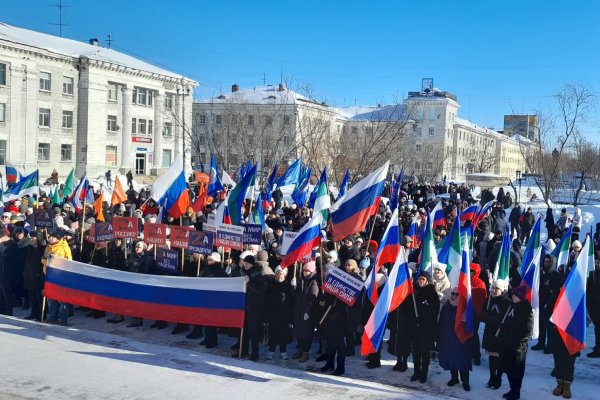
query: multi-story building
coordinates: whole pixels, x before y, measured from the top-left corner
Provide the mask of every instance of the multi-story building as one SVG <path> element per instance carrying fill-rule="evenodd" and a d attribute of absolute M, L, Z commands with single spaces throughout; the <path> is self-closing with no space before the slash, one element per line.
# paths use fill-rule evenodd
<path fill-rule="evenodd" d="M 511 137 L 517 135 L 524 137 L 532 141 L 539 141 L 539 119 L 537 115 L 504 115 L 504 134 Z"/>
<path fill-rule="evenodd" d="M 41 177 L 48 176 L 54 168 L 63 176 L 75 166 L 77 175 L 97 176 L 110 169 L 126 172 L 130 170 L 139 175 L 160 175 L 178 153 L 182 153 L 189 158 L 189 135 L 191 123 L 193 88 L 198 84 L 190 79 L 111 49 L 98 46 L 98 41 L 94 39 L 88 44 L 0 23 L 0 166 L 8 162 L 29 172 L 39 167 Z"/>
<path fill-rule="evenodd" d="M 337 148 L 343 121 L 336 109 L 330 108 L 326 104 L 313 101 L 279 84 L 278 86 L 267 86 L 241 90 L 238 85 L 232 85 L 231 92 L 194 103 L 193 124 L 194 139 L 192 143 L 193 158 L 199 164 L 204 165 L 210 162 L 210 154 L 216 154 L 220 165 L 231 172 L 235 172 L 242 163 L 249 160 L 259 164 L 261 175 L 266 175 L 277 160 L 284 165 L 301 156 L 313 167 L 319 170 L 332 162 L 329 157 Z"/>

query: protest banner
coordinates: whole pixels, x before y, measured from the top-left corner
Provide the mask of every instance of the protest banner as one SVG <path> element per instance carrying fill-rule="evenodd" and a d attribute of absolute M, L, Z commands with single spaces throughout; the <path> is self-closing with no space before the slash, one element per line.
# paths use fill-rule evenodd
<path fill-rule="evenodd" d="M 259 246 L 262 242 L 262 226 L 258 224 L 243 224 L 240 226 L 244 227 L 243 244 L 246 245 L 258 244 Z"/>
<path fill-rule="evenodd" d="M 144 235 L 144 242 L 148 244 L 161 245 L 166 245 L 166 233 L 167 227 L 165 224 L 161 224 L 145 223 L 143 231 Z"/>
<path fill-rule="evenodd" d="M 282 244 L 281 246 L 284 253 L 286 255 L 291 244 L 295 239 L 297 235 L 297 232 L 284 231 L 283 234 Z M 298 260 L 301 263 L 305 263 L 310 261 L 316 258 L 317 253 L 314 249 L 310 254 Z"/>
<path fill-rule="evenodd" d="M 35 227 L 46 228 L 53 228 L 54 224 L 52 216 L 49 211 L 42 209 L 34 209 L 33 211 L 34 219 L 34 223 Z"/>
<path fill-rule="evenodd" d="M 215 245 L 238 250 L 243 250 L 243 240 L 244 228 L 240 226 L 222 224 L 217 226 L 217 232 L 215 241 Z"/>
<path fill-rule="evenodd" d="M 138 236 L 138 218 L 134 217 L 118 217 L 114 216 L 112 221 L 114 237 L 116 238 L 129 239 L 136 239 Z"/>
<path fill-rule="evenodd" d="M 364 283 L 358 279 L 353 277 L 339 268 L 331 268 L 323 285 L 323 291 L 327 293 L 331 294 L 349 306 L 353 306 L 356 300 L 360 294 L 363 287 Z"/>
<path fill-rule="evenodd" d="M 188 251 L 193 254 L 196 253 L 198 254 L 209 255 L 212 253 L 214 237 L 215 237 L 214 233 L 209 231 L 194 231 L 189 232 L 189 236 Z"/>
<path fill-rule="evenodd" d="M 193 228 L 184 226 L 180 226 L 172 225 L 170 228 L 170 241 L 171 247 L 174 247 L 184 249 L 188 249 L 189 237 L 189 232 L 193 230 Z"/>
<path fill-rule="evenodd" d="M 105 222 L 98 222 L 94 224 L 94 243 L 102 243 L 112 241 L 114 237 L 112 224 Z"/>
<path fill-rule="evenodd" d="M 157 268 L 168 272 L 177 274 L 179 269 L 178 266 L 178 251 L 162 247 L 158 247 L 156 254 L 156 266 Z"/>

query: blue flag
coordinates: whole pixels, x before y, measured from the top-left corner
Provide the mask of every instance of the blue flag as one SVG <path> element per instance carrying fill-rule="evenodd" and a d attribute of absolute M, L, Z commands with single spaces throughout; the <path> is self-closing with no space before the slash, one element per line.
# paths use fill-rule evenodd
<path fill-rule="evenodd" d="M 392 212 L 398 207 L 400 197 L 399 197 L 401 189 L 404 169 L 402 167 L 401 171 L 394 184 L 392 188 L 392 192 L 390 196 L 390 208 Z"/>
<path fill-rule="evenodd" d="M 216 157 L 213 155 L 211 155 L 211 165 L 209 177 L 209 183 L 207 193 L 209 196 L 214 197 L 216 196 L 218 192 L 223 190 L 223 187 L 219 177 L 218 172 L 216 161 Z"/>
<path fill-rule="evenodd" d="M 300 159 L 298 159 L 291 165 L 290 165 L 284 174 L 275 181 L 278 187 L 299 183 L 301 168 L 302 164 Z"/>
<path fill-rule="evenodd" d="M 346 172 L 343 178 L 343 180 L 340 186 L 338 195 L 336 199 L 336 201 L 338 200 L 345 195 L 346 192 L 348 187 L 350 177 L 349 176 L 349 170 L 346 170 Z"/>
<path fill-rule="evenodd" d="M 272 195 L 273 189 L 275 182 L 275 178 L 278 168 L 278 162 L 276 162 L 271 173 L 268 178 L 267 183 L 265 187 L 265 193 L 264 197 L 268 202 L 272 201 Z"/>

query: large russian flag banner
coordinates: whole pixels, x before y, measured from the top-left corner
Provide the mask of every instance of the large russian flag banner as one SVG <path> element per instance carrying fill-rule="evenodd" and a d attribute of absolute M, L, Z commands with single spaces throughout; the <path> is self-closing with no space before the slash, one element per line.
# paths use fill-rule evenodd
<path fill-rule="evenodd" d="M 109 312 L 150 319 L 199 325 L 242 328 L 244 324 L 245 302 L 245 286 L 243 278 L 195 278 L 149 275 L 111 270 L 52 256 L 48 262 L 44 292 L 46 297 L 60 301 Z"/>

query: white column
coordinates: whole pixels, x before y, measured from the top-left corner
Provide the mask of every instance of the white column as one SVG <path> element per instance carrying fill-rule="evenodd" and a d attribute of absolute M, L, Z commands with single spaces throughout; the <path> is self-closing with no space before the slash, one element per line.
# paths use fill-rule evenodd
<path fill-rule="evenodd" d="M 154 153 L 153 160 L 153 168 L 155 171 L 162 168 L 163 156 L 162 152 L 163 150 L 163 140 L 164 118 L 164 94 L 160 92 L 157 92 L 154 99 L 154 130 L 153 135 L 154 144 L 153 149 Z M 158 173 L 154 172 L 157 176 Z"/>
<path fill-rule="evenodd" d="M 122 96 L 123 106 L 122 113 L 123 117 L 121 133 L 122 139 L 120 152 L 121 156 L 121 172 L 125 173 L 132 168 L 131 159 L 131 148 L 132 134 L 131 125 L 132 119 L 131 115 L 132 97 L 132 89 L 122 86 Z"/>
<path fill-rule="evenodd" d="M 27 91 L 23 91 L 22 87 L 24 79 L 23 72 L 25 72 L 23 66 L 12 65 L 10 72 L 10 89 L 12 93 L 9 106 L 10 110 L 9 116 L 5 116 L 7 121 L 9 121 L 9 133 L 7 143 L 7 161 L 21 168 L 25 158 L 21 151 L 27 144 L 31 146 L 32 154 L 35 147 L 35 154 L 37 154 L 37 141 L 26 143 L 26 121 L 28 113 L 33 113 L 37 116 L 38 110 L 23 110 L 21 105 L 23 104 L 22 96 L 27 96 Z M 26 101 L 26 107 L 30 104 Z"/>
<path fill-rule="evenodd" d="M 182 142 L 184 133 L 183 129 L 181 125 L 183 121 L 183 95 L 182 95 L 184 88 L 178 85 L 178 89 L 177 94 L 175 97 L 175 109 L 174 111 L 176 115 L 175 132 L 175 137 L 174 146 L 175 146 L 173 158 L 174 159 L 176 155 L 180 154 L 182 150 Z"/>

